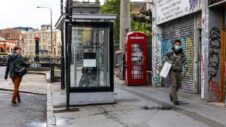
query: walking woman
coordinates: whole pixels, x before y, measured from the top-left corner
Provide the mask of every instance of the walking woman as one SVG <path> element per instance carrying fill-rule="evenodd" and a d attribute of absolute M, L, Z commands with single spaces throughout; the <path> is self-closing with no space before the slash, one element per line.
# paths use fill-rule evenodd
<path fill-rule="evenodd" d="M 14 89 L 12 99 L 11 101 L 12 105 L 16 105 L 18 103 L 16 102 L 21 103 L 21 100 L 19 92 L 19 87 L 22 80 L 22 78 L 27 72 L 25 62 L 23 56 L 21 54 L 21 47 L 16 46 L 14 49 L 13 54 L 9 56 L 7 63 L 7 66 L 5 74 L 5 78 L 7 81 L 8 77 L 8 74 L 12 80 L 14 85 Z"/>

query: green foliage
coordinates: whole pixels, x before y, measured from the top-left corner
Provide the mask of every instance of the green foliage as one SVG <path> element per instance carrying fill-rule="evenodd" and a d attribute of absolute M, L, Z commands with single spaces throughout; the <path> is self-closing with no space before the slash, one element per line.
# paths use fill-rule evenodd
<path fill-rule="evenodd" d="M 151 37 L 151 20 L 152 14 L 151 10 L 146 11 L 142 10 L 141 10 L 140 14 L 134 15 L 136 14 L 132 14 L 131 17 L 131 30 L 134 31 L 140 31 L 146 33 L 147 36 L 150 37 Z M 119 42 L 120 26 L 120 0 L 105 0 L 105 2 L 103 6 L 101 6 L 100 13 L 103 14 L 116 14 L 117 16 L 117 18 L 114 25 L 114 40 L 115 44 L 114 45 L 118 47 L 119 46 Z"/>
<path fill-rule="evenodd" d="M 152 14 L 151 10 L 147 10 L 149 11 L 142 11 L 138 14 L 132 14 L 131 17 L 132 21 L 131 19 L 131 27 L 132 31 L 140 31 L 146 33 L 147 36 L 150 37 L 151 37 L 151 25 L 152 19 L 151 21 Z"/>
<path fill-rule="evenodd" d="M 103 14 L 116 14 L 117 16 L 117 18 L 114 25 L 114 40 L 115 44 L 113 45 L 118 46 L 119 46 L 119 41 L 120 25 L 120 0 L 105 0 L 105 2 L 103 6 L 101 6 L 100 13 Z"/>

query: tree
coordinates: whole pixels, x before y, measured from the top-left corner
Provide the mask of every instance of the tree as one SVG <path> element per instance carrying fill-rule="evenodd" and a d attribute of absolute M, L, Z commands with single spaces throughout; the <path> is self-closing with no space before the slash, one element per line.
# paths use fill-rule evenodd
<path fill-rule="evenodd" d="M 131 27 L 132 31 L 140 31 L 146 33 L 147 36 L 150 37 L 151 37 L 151 30 L 152 14 L 151 10 L 146 10 L 148 11 L 140 10 L 142 11 L 138 14 L 132 14 L 131 17 Z"/>
<path fill-rule="evenodd" d="M 146 10 L 148 11 L 142 10 L 141 11 L 139 14 L 131 14 L 131 30 L 134 31 L 140 31 L 146 33 L 146 34 L 150 39 L 151 35 L 151 20 L 152 14 L 151 10 Z M 117 18 L 114 25 L 114 36 L 115 46 L 118 47 L 119 47 L 119 43 L 120 25 L 120 0 L 105 0 L 105 2 L 103 6 L 101 6 L 100 13 L 103 14 L 116 14 L 117 16 Z"/>
<path fill-rule="evenodd" d="M 114 37 L 115 47 L 119 47 L 119 41 L 120 25 L 120 0 L 105 0 L 105 1 L 104 5 L 101 6 L 100 13 L 103 14 L 116 14 L 117 16 L 114 26 Z"/>

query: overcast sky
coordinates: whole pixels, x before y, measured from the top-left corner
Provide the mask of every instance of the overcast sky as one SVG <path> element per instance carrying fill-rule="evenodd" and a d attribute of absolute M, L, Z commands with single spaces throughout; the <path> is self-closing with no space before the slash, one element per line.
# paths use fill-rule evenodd
<path fill-rule="evenodd" d="M 51 7 L 53 11 L 53 24 L 54 26 L 56 22 L 60 15 L 60 0 L 1 0 L 0 7 L 0 29 L 14 27 L 23 26 L 21 27 L 26 27 L 41 28 L 39 27 L 43 24 L 50 24 L 50 15 L 49 10 L 45 9 L 39 9 L 35 7 L 39 6 L 46 7 Z M 130 0 L 133 1 L 144 1 L 142 0 Z M 101 2 L 102 4 L 104 0 L 100 0 Z M 89 0 L 92 1 L 96 1 L 94 0 Z"/>

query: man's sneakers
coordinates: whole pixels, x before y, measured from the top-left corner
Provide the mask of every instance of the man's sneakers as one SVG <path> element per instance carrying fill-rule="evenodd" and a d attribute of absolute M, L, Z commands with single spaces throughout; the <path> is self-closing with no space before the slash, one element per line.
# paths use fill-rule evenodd
<path fill-rule="evenodd" d="M 17 98 L 18 103 L 21 103 L 21 99 L 19 98 Z"/>
<path fill-rule="evenodd" d="M 12 106 L 16 106 L 18 104 L 14 101 L 12 101 L 11 104 Z"/>
<path fill-rule="evenodd" d="M 170 92 L 169 96 L 171 103 L 172 101 L 174 105 L 179 105 L 179 101 L 173 101 L 173 98 L 171 93 Z"/>
<path fill-rule="evenodd" d="M 175 101 L 174 104 L 175 105 L 179 105 L 179 101 Z"/>
<path fill-rule="evenodd" d="M 173 98 L 171 93 L 170 92 L 169 97 L 171 102 L 173 102 Z"/>

